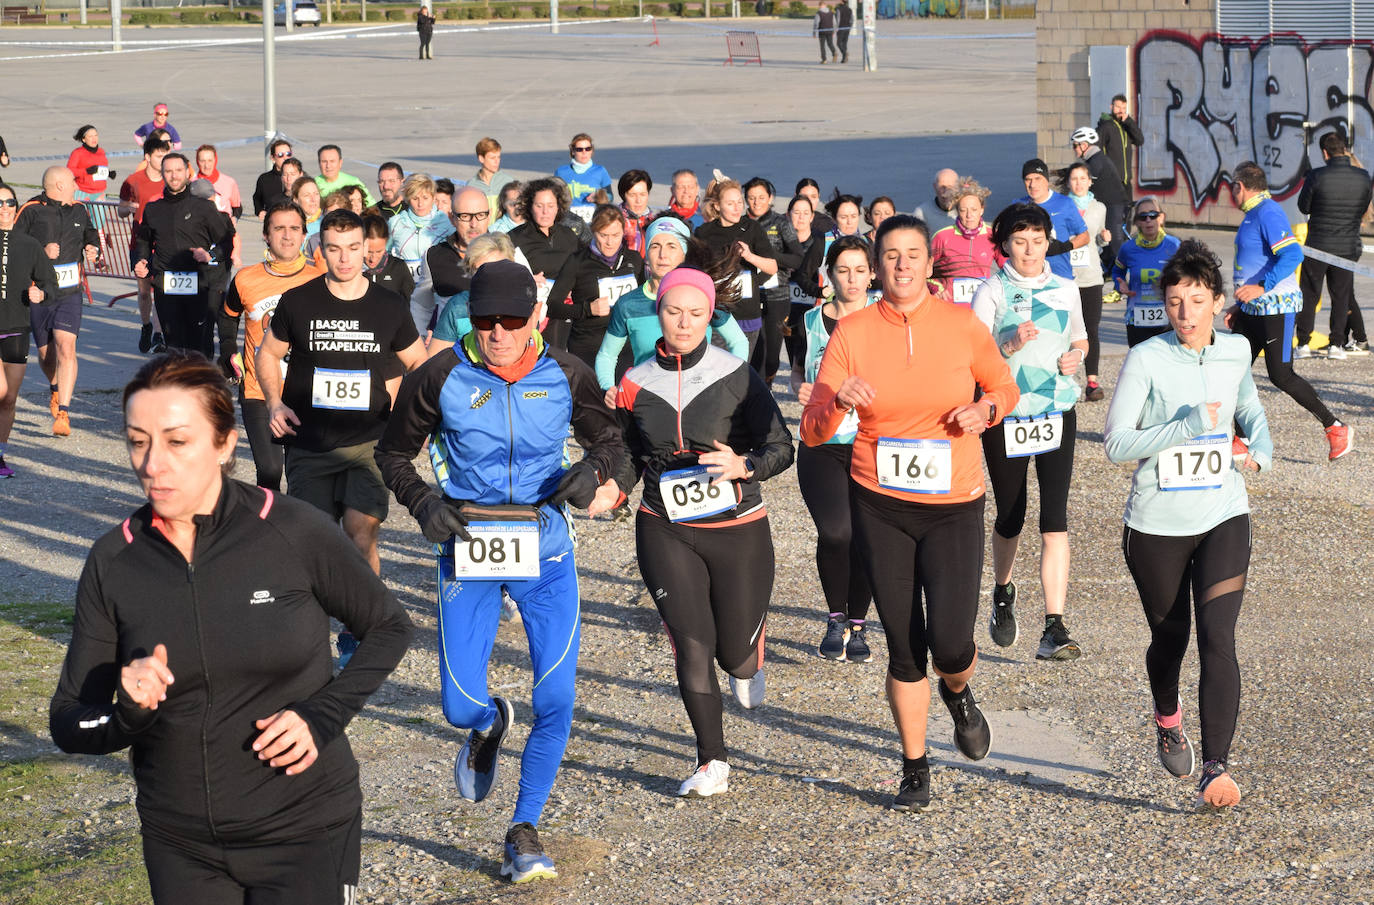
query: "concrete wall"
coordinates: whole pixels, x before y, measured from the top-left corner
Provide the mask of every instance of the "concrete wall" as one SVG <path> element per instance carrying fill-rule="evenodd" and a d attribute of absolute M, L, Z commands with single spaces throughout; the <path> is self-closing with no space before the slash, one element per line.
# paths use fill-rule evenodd
<path fill-rule="evenodd" d="M 1037 27 L 1038 148 L 1052 168 L 1070 161 L 1069 135 L 1078 126 L 1095 124 L 1113 92 L 1124 92 L 1147 140 L 1134 161 L 1134 192 L 1163 197 L 1168 218 L 1173 222 L 1230 225 L 1240 220 L 1231 203 L 1230 174 L 1237 163 L 1253 159 L 1266 169 L 1274 196 L 1295 214 L 1295 200 L 1308 167 L 1323 165 L 1316 140 L 1334 127 L 1346 133 L 1357 156 L 1374 163 L 1374 121 L 1369 102 L 1374 50 L 1369 44 L 1306 42 L 1301 35 L 1216 36 L 1214 0 L 1040 0 Z"/>

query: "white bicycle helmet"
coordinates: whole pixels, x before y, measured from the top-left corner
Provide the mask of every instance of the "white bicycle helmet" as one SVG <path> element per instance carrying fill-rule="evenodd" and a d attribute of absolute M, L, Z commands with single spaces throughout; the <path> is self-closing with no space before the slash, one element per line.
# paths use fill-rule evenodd
<path fill-rule="evenodd" d="M 1096 130 L 1090 127 L 1081 127 L 1071 134 L 1071 144 L 1084 143 L 1092 145 L 1096 145 L 1100 144 L 1100 138 Z"/>

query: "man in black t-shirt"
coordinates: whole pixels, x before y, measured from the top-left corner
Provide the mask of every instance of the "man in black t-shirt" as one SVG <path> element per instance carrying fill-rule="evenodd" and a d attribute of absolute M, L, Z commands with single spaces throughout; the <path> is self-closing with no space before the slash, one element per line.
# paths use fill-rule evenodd
<path fill-rule="evenodd" d="M 402 374 L 424 362 L 426 354 L 404 301 L 396 294 L 371 283 L 364 270 L 364 225 L 358 214 L 342 209 L 329 212 L 321 221 L 320 238 L 327 274 L 283 293 L 255 358 L 258 380 L 268 406 L 271 432 L 288 443 L 285 467 L 289 495 L 312 503 L 335 517 L 377 573 L 380 569 L 376 538 L 388 511 L 389 495 L 372 455 L 383 430 Z M 283 385 L 281 365 L 289 352 L 291 361 Z"/>

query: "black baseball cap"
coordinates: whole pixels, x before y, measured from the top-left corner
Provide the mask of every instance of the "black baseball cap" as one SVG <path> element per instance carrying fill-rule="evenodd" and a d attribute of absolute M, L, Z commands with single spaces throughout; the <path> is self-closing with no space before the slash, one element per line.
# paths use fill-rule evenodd
<path fill-rule="evenodd" d="M 469 315 L 473 317 L 494 316 L 510 316 L 529 317 L 533 312 L 537 303 L 536 285 L 530 271 L 520 264 L 506 260 L 496 260 L 483 264 L 471 278 L 468 303 Z"/>
<path fill-rule="evenodd" d="M 1037 173 L 1048 178 L 1049 174 L 1048 168 L 1046 164 L 1042 159 L 1036 158 L 1024 162 L 1021 175 L 1023 179 L 1027 176 L 1033 173 Z"/>

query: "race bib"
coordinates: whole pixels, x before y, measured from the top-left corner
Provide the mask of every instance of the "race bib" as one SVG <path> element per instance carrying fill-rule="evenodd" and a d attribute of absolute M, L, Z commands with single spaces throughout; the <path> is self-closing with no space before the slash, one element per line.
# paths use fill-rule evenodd
<path fill-rule="evenodd" d="M 575 204 L 570 206 L 569 210 L 589 225 L 596 210 L 596 205 L 592 204 Z"/>
<path fill-rule="evenodd" d="M 536 578 L 540 576 L 539 533 L 537 522 L 469 522 L 467 529 L 471 541 L 454 540 L 454 576 L 459 579 Z"/>
<path fill-rule="evenodd" d="M 188 272 L 165 271 L 163 277 L 163 292 L 167 295 L 195 295 L 198 291 L 198 273 L 194 271 Z"/>
<path fill-rule="evenodd" d="M 1132 310 L 1132 325 L 1139 327 L 1159 327 L 1168 326 L 1168 321 L 1163 304 L 1157 301 L 1151 304 L 1137 303 Z"/>
<path fill-rule="evenodd" d="M 967 305 L 971 304 L 978 288 L 983 281 L 975 278 L 954 278 L 952 282 L 952 301 L 958 304 Z"/>
<path fill-rule="evenodd" d="M 403 259 L 410 272 L 412 278 L 418 282 L 422 278 L 420 276 L 423 264 L 423 260 L 418 258 L 416 259 L 408 259 Z"/>
<path fill-rule="evenodd" d="M 96 182 L 108 181 L 110 175 L 108 167 L 98 166 L 95 173 L 92 177 L 92 180 Z"/>
<path fill-rule="evenodd" d="M 1063 412 L 1052 412 L 1042 416 L 1018 418 L 1008 417 L 1003 421 L 1006 454 L 1007 458 L 1026 457 L 1054 451 L 1061 446 L 1063 427 Z"/>
<path fill-rule="evenodd" d="M 689 521 L 724 512 L 735 507 L 736 503 L 733 488 L 729 482 L 713 483 L 705 465 L 664 472 L 659 478 L 660 494 L 666 514 L 671 522 Z"/>
<path fill-rule="evenodd" d="M 1159 488 L 1164 491 L 1207 489 L 1217 489 L 1221 487 L 1225 470 L 1232 466 L 1231 439 L 1225 432 L 1195 438 L 1160 452 L 1157 458 L 1157 469 Z"/>
<path fill-rule="evenodd" d="M 789 283 L 789 291 L 791 304 L 795 305 L 814 306 L 816 299 L 806 293 L 801 287 L 794 283 Z"/>
<path fill-rule="evenodd" d="M 598 296 L 607 298 L 613 308 L 619 298 L 638 287 L 638 282 L 632 273 L 627 275 L 603 277 L 598 279 Z"/>
<path fill-rule="evenodd" d="M 55 265 L 54 269 L 56 273 L 58 287 L 62 289 L 71 288 L 78 285 L 80 278 L 80 270 L 79 263 L 74 262 L 60 265 Z"/>
<path fill-rule="evenodd" d="M 1092 243 L 1090 243 L 1081 247 L 1072 249 L 1069 254 L 1070 263 L 1072 267 L 1087 267 L 1093 263 L 1094 251 Z"/>
<path fill-rule="evenodd" d="M 753 295 L 753 285 L 752 274 L 747 271 L 741 271 L 737 276 L 734 282 L 739 289 L 739 295 L 741 299 L 751 298 Z"/>
<path fill-rule="evenodd" d="M 775 273 L 760 285 L 762 289 L 769 289 L 778 288 L 781 284 L 777 274 Z"/>
<path fill-rule="evenodd" d="M 368 411 L 370 407 L 371 372 L 367 370 L 347 370 L 315 368 L 312 380 L 312 407 L 322 409 L 353 411 Z"/>
<path fill-rule="evenodd" d="M 877 445 L 877 473 L 880 487 L 914 493 L 941 494 L 950 492 L 952 471 L 952 451 L 950 440 L 879 438 Z"/>

